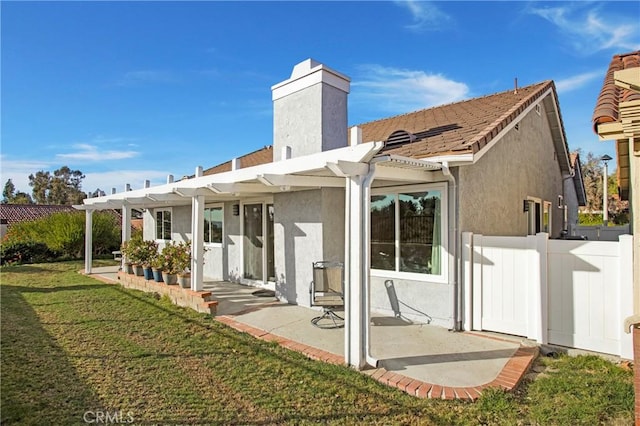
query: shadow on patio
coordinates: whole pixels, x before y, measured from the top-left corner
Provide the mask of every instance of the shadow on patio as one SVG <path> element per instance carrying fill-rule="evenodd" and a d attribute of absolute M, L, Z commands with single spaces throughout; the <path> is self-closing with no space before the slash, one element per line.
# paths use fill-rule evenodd
<path fill-rule="evenodd" d="M 464 399 L 475 399 L 481 390 L 488 385 L 504 387 L 510 389 L 516 386 L 537 352 L 534 348 L 522 347 L 520 341 L 493 338 L 477 334 L 452 332 L 442 327 L 423 324 L 412 324 L 395 318 L 374 316 L 371 322 L 371 351 L 374 358 L 379 359 L 378 368 L 367 370 L 368 374 L 385 383 L 415 394 L 422 383 L 432 388 L 421 396 L 440 397 L 458 397 Z M 275 296 L 259 289 L 227 282 L 216 281 L 204 283 L 205 291 L 211 291 L 218 302 L 218 319 L 241 330 L 267 340 L 275 340 L 286 346 L 315 358 L 342 363 L 344 355 L 344 329 L 321 329 L 311 325 L 311 319 L 319 315 L 319 310 L 279 302 Z M 449 396 L 446 389 L 470 389 L 459 396 L 453 390 Z M 432 395 L 434 388 L 437 393 L 442 387 L 442 394 Z M 333 355 L 324 357 L 317 355 L 323 352 Z"/>
<path fill-rule="evenodd" d="M 501 387 L 510 390 L 516 387 L 537 355 L 539 349 L 520 340 L 498 338 L 478 333 L 452 332 L 444 328 L 432 325 L 412 323 L 396 318 L 380 316 L 372 312 L 371 327 L 371 355 L 378 360 L 378 367 L 363 371 L 376 380 L 420 397 L 475 400 L 485 387 Z M 321 329 L 311 325 L 311 319 L 319 314 L 319 310 L 280 302 L 272 293 L 263 289 L 221 281 L 209 281 L 204 283 L 204 290 L 210 292 L 218 302 L 216 320 L 261 339 L 278 342 L 282 346 L 303 353 L 312 358 L 336 364 L 344 364 L 344 329 Z M 112 282 L 117 282 L 116 273 L 109 268 L 96 268 L 95 275 Z"/>

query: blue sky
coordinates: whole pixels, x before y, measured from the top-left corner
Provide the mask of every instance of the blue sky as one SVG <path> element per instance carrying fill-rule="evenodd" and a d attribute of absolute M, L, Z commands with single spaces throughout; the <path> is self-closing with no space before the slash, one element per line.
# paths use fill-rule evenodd
<path fill-rule="evenodd" d="M 311 57 L 352 78 L 348 124 L 357 124 L 436 105 L 512 89 L 516 76 L 521 86 L 552 79 L 556 82 L 569 148 L 615 156 L 614 142 L 599 142 L 591 127 L 591 115 L 612 55 L 640 49 L 640 2 L 405 2 L 13 2 L 1 2 L 1 184 L 11 177 L 18 190 L 31 193 L 27 176 L 39 170 L 54 170 L 64 165 L 85 172 L 84 191 L 122 189 L 126 182 L 139 189 L 145 179 L 160 185 L 170 172 L 177 178 L 192 173 L 198 164 L 206 168 L 273 143 L 271 86 L 288 78 L 294 65 Z"/>

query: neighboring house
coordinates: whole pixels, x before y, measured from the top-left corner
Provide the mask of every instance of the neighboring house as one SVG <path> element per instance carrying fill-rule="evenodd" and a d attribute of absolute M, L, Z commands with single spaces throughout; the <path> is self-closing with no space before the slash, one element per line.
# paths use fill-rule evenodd
<path fill-rule="evenodd" d="M 334 259 L 345 264 L 346 362 L 360 368 L 368 359 L 368 330 L 371 312 L 459 329 L 462 321 L 460 271 L 460 234 L 464 231 L 488 235 L 518 236 L 545 232 L 556 238 L 566 229 L 565 203 L 579 198 L 567 195 L 566 181 L 582 183 L 571 164 L 556 93 L 552 80 L 487 96 L 379 120 L 347 128 L 347 97 L 350 87 L 350 78 L 310 59 L 296 65 L 290 78 L 272 87 L 274 106 L 274 144 L 207 170 L 198 167 L 193 178 L 87 200 L 79 208 L 88 211 L 122 207 L 125 224 L 131 221 L 131 208 L 144 209 L 144 238 L 161 242 L 191 240 L 193 247 L 192 290 L 201 290 L 204 277 L 272 288 L 282 301 L 308 306 L 313 261 Z M 124 226 L 123 239 L 129 239 L 128 226 Z M 90 258 L 85 267 L 90 273 Z"/>
<path fill-rule="evenodd" d="M 624 200 L 629 200 L 631 218 L 630 225 L 631 231 L 634 236 L 634 307 L 640 323 L 640 240 L 636 231 L 640 226 L 640 210 L 633 198 L 639 196 L 633 192 L 640 189 L 640 50 L 630 53 L 615 55 L 610 64 L 599 96 L 594 110 L 593 119 L 594 130 L 599 136 L 601 140 L 614 140 L 616 148 L 617 170 L 617 177 L 620 197 Z"/>
<path fill-rule="evenodd" d="M 564 180 L 564 201 L 566 208 L 566 220 L 568 236 L 575 235 L 574 230 L 579 225 L 578 206 L 584 207 L 587 203 L 586 191 L 584 185 L 581 163 L 578 152 L 570 153 L 570 159 L 572 171 L 572 177 Z"/>
<path fill-rule="evenodd" d="M 0 220 L 2 224 L 0 239 L 4 238 L 4 237 L 13 224 L 28 221 L 36 220 L 60 212 L 71 212 L 76 210 L 71 205 L 50 205 L 28 204 L 0 204 Z"/>
<path fill-rule="evenodd" d="M 640 208 L 634 199 L 639 197 L 640 185 L 640 50 L 614 56 L 611 61 L 593 114 L 594 131 L 599 135 L 601 140 L 614 140 L 616 145 L 617 173 L 620 199 L 629 200 L 631 219 L 630 223 L 633 236 L 633 297 L 634 315 L 626 320 L 627 333 L 633 326 L 634 360 L 636 365 L 640 365 L 640 236 L 637 231 L 640 227 Z M 640 369 L 635 369 L 636 424 L 640 424 Z"/>

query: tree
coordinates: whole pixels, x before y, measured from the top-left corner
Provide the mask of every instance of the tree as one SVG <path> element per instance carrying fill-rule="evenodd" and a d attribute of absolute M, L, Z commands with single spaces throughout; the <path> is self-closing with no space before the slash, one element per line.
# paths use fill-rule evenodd
<path fill-rule="evenodd" d="M 579 210 L 586 213 L 598 213 L 602 212 L 603 206 L 603 167 L 601 158 L 590 151 L 582 162 L 582 172 L 587 200 L 586 206 Z M 607 176 L 607 194 L 609 218 L 611 222 L 618 223 L 628 223 L 628 201 L 621 201 L 618 195 L 618 188 L 615 171 Z M 578 151 L 582 159 L 582 152 Z"/>
<path fill-rule="evenodd" d="M 48 194 L 50 183 L 51 177 L 49 172 L 47 170 L 46 172 L 41 170 L 34 175 L 33 174 L 29 175 L 29 185 L 33 188 L 32 193 L 34 201 L 38 204 L 47 204 L 48 200 Z"/>
<path fill-rule="evenodd" d="M 29 175 L 29 185 L 33 187 L 33 197 L 38 204 L 55 204 L 62 205 L 79 204 L 87 196 L 81 189 L 81 183 L 85 176 L 80 170 L 71 170 L 68 166 L 64 166 L 52 173 L 48 171 L 39 171 L 34 175 Z"/>
<path fill-rule="evenodd" d="M 4 186 L 2 204 L 33 204 L 33 201 L 30 195 L 21 191 L 15 192 L 15 186 L 10 178 L 8 179 Z"/>
<path fill-rule="evenodd" d="M 584 185 L 587 198 L 586 203 L 585 210 L 589 212 L 602 211 L 603 195 L 603 168 L 601 164 L 601 159 L 591 152 L 588 152 L 584 161 L 582 161 L 582 172 Z M 582 157 L 581 152 L 579 152 L 580 156 Z"/>

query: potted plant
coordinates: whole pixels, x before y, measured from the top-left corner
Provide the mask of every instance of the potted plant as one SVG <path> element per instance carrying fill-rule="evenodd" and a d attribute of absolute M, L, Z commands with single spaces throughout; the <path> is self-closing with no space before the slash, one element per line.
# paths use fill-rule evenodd
<path fill-rule="evenodd" d="M 132 247 L 129 241 L 123 241 L 120 249 L 122 254 L 123 260 L 124 269 L 125 273 L 130 274 L 134 273 L 131 261 L 130 259 L 131 255 Z"/>
<path fill-rule="evenodd" d="M 181 242 L 175 246 L 174 261 L 176 267 L 178 283 L 184 288 L 189 288 L 190 286 L 191 251 L 191 244 L 189 240 L 188 242 Z"/>
<path fill-rule="evenodd" d="M 163 248 L 160 254 L 157 265 L 161 267 L 162 273 L 162 279 L 167 285 L 176 284 L 177 282 L 177 271 L 176 266 L 174 262 L 175 253 L 175 249 L 176 245 L 171 243 L 167 243 Z"/>
<path fill-rule="evenodd" d="M 144 255 L 144 241 L 140 235 L 136 235 L 129 240 L 123 243 L 123 249 L 122 247 L 123 254 L 128 262 L 130 262 L 134 274 L 138 276 L 142 276 L 143 272 L 142 263 Z"/>
<path fill-rule="evenodd" d="M 158 244 L 154 241 L 149 240 L 147 241 L 143 241 L 140 257 L 143 268 L 144 278 L 147 280 L 153 280 L 152 264 L 154 259 L 158 257 Z"/>
<path fill-rule="evenodd" d="M 162 274 L 163 270 L 163 265 L 164 263 L 162 255 L 156 251 L 156 254 L 151 261 L 151 265 L 153 278 L 156 282 L 163 282 Z"/>

